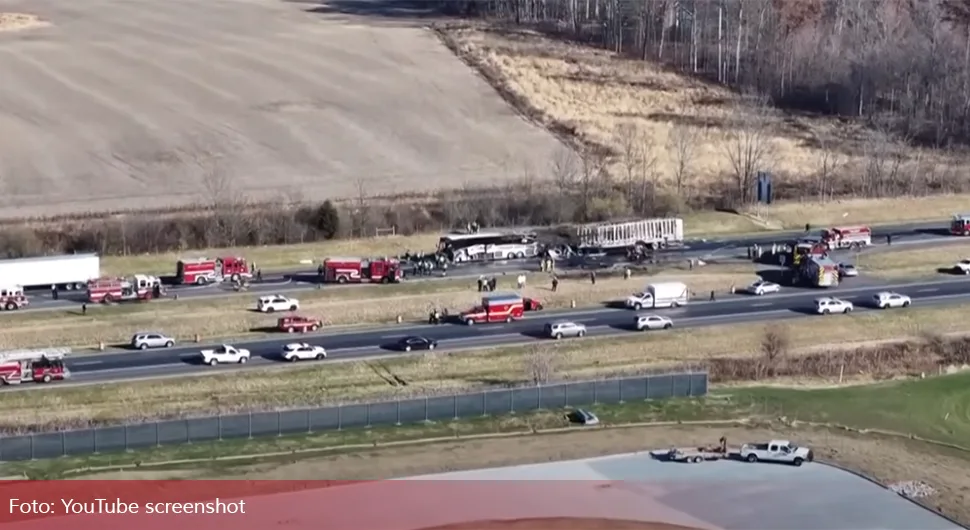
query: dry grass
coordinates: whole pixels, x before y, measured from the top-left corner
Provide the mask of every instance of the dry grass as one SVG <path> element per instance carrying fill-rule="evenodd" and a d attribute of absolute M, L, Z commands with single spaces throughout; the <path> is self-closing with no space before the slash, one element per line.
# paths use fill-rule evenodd
<path fill-rule="evenodd" d="M 497 382 L 522 383 L 528 376 L 525 359 L 534 347 L 504 347 L 457 354 L 439 351 L 419 357 L 396 358 L 381 363 L 355 362 L 287 366 L 208 377 L 153 380 L 97 386 L 51 388 L 44 392 L 14 392 L 0 395 L 0 403 L 6 412 L 4 424 L 9 427 L 86 425 L 90 422 L 104 422 L 257 409 L 273 409 L 367 399 L 402 397 L 480 388 Z M 714 326 L 616 338 L 592 339 L 549 344 L 556 357 L 557 377 L 592 378 L 717 358 L 759 356 L 765 325 L 757 324 Z M 961 306 L 802 319 L 785 324 L 793 345 L 812 345 L 812 351 L 821 344 L 917 337 L 927 330 L 940 333 L 968 331 Z M 406 387 L 390 386 L 385 379 L 391 374 L 409 382 Z"/>
<path fill-rule="evenodd" d="M 275 323 L 277 317 L 254 312 L 255 294 L 200 300 L 167 301 L 137 306 L 89 310 L 86 316 L 75 310 L 68 315 L 46 312 L 11 314 L 0 334 L 0 347 L 89 346 L 103 342 L 107 344 L 124 343 L 135 331 L 158 330 L 182 339 L 247 336 Z M 474 279 L 450 281 L 421 282 L 399 286 L 376 286 L 310 291 L 294 294 L 301 302 L 301 314 L 320 318 L 327 325 L 339 325 L 394 322 L 398 314 L 406 321 L 423 320 L 434 306 L 455 312 L 471 308 L 482 296 L 476 289 Z M 647 280 L 682 280 L 695 292 L 704 293 L 714 289 L 725 293 L 732 284 L 742 286 L 756 279 L 753 267 L 746 265 L 710 265 L 691 272 L 674 269 L 647 276 L 635 276 L 628 281 L 621 278 L 600 278 L 595 286 L 585 279 L 562 279 L 557 293 L 551 293 L 548 275 L 534 275 L 523 294 L 543 300 L 547 308 L 567 308 L 574 299 L 578 307 L 588 307 L 625 297 L 641 288 Z M 505 277 L 499 282 L 502 289 L 513 289 L 514 277 Z"/>
<path fill-rule="evenodd" d="M 461 52 L 499 74 L 507 88 L 517 97 L 526 101 L 540 113 L 546 122 L 562 124 L 587 141 L 620 149 L 615 134 L 618 124 L 632 124 L 651 143 L 660 175 L 669 181 L 675 173 L 674 150 L 667 148 L 674 127 L 682 123 L 697 136 L 693 170 L 698 176 L 694 184 L 699 190 L 706 181 L 731 171 L 725 151 L 731 123 L 738 118 L 734 113 L 738 97 L 729 90 L 665 70 L 647 62 L 623 59 L 610 52 L 561 42 L 520 31 L 512 38 L 503 34 L 472 29 L 458 29 L 450 32 Z M 833 120 L 807 120 L 792 118 L 799 124 L 779 122 L 772 138 L 772 167 L 777 173 L 805 177 L 819 163 L 819 152 L 807 144 L 812 134 L 797 127 L 832 135 L 837 123 Z"/>
<path fill-rule="evenodd" d="M 970 243 L 959 242 L 937 247 L 874 253 L 869 255 L 863 254 L 859 257 L 858 266 L 868 274 L 885 278 L 909 278 L 930 276 L 939 273 L 938 269 L 950 269 L 960 260 L 970 258 Z"/>
<path fill-rule="evenodd" d="M 924 221 L 940 221 L 940 227 L 945 229 L 948 225 L 946 219 L 957 213 L 965 213 L 970 203 L 970 195 L 953 194 L 921 197 L 905 197 L 878 199 L 849 199 L 824 202 L 777 202 L 769 206 L 760 207 L 757 213 L 773 225 L 789 229 L 801 229 L 807 222 L 816 227 L 835 226 L 858 223 L 879 224 L 894 224 Z"/>

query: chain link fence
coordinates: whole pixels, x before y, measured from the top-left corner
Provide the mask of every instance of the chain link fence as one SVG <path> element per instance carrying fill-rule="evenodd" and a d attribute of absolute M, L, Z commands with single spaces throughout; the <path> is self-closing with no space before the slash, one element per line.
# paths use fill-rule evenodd
<path fill-rule="evenodd" d="M 562 408 L 676 397 L 705 396 L 708 390 L 708 377 L 706 372 L 683 372 L 605 380 L 572 382 L 543 386 L 491 390 L 474 393 L 326 407 L 213 416 L 24 435 L 0 438 L 0 462 L 71 456 L 227 439 L 273 435 L 296 434 L 457 419 Z"/>

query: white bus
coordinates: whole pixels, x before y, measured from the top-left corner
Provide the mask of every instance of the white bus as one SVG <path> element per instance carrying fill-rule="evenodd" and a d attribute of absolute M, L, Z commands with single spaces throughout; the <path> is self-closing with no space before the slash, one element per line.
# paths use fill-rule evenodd
<path fill-rule="evenodd" d="M 538 248 L 535 236 L 526 234 L 488 232 L 470 233 L 460 233 L 447 234 L 439 239 L 438 251 L 446 254 L 450 260 L 458 263 L 476 260 L 497 260 L 520 259 L 537 256 Z"/>

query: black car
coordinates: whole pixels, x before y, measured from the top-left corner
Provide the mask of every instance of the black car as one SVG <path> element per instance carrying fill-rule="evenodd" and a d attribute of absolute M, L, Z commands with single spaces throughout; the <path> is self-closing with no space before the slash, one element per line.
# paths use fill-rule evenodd
<path fill-rule="evenodd" d="M 398 343 L 399 349 L 409 352 L 413 350 L 434 350 L 437 346 L 437 341 L 429 338 L 417 336 L 409 336 L 401 339 Z"/>

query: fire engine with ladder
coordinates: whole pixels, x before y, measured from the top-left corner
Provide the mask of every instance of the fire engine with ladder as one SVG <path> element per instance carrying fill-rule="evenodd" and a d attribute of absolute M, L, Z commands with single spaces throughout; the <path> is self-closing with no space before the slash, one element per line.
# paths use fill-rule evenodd
<path fill-rule="evenodd" d="M 142 301 L 149 300 L 161 295 L 161 282 L 158 277 L 145 275 L 135 275 L 129 278 L 100 278 L 89 281 L 87 287 L 89 303 L 110 303 L 128 301 Z"/>
<path fill-rule="evenodd" d="M 72 351 L 68 348 L 51 348 L 53 349 L 29 350 L 16 350 L 0 352 L 0 381 L 5 385 L 14 385 L 26 382 L 47 383 L 56 380 L 64 380 L 70 378 L 70 372 L 64 364 L 64 357 Z"/>
<path fill-rule="evenodd" d="M 180 284 L 186 284 L 205 285 L 211 283 L 218 283 L 228 280 L 235 282 L 252 278 L 252 272 L 245 259 L 241 257 L 222 257 L 213 259 L 207 258 L 201 258 L 181 260 L 177 261 L 176 282 Z"/>
<path fill-rule="evenodd" d="M 860 248 L 872 245 L 872 233 L 870 227 L 866 226 L 850 226 L 846 227 L 834 227 L 822 231 L 822 241 L 825 242 L 830 250 L 850 248 Z"/>

